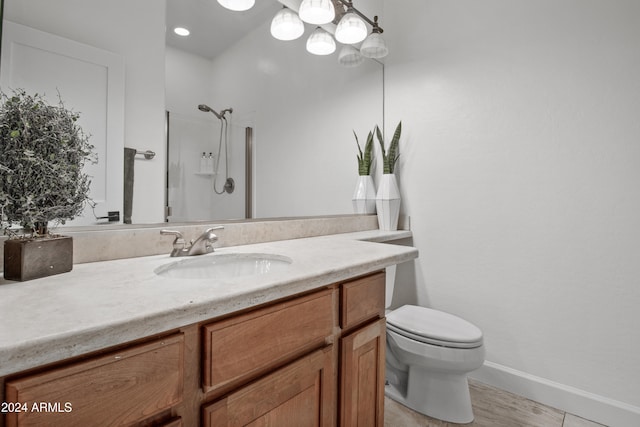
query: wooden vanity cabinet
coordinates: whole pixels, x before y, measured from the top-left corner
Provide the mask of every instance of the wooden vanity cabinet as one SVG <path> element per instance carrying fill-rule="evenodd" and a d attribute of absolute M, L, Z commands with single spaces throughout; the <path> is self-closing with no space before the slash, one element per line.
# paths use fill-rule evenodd
<path fill-rule="evenodd" d="M 327 290 L 204 326 L 205 351 L 204 388 L 210 391 L 227 383 L 255 377 L 251 372 L 259 372 L 281 360 L 291 360 L 293 355 L 303 355 L 278 369 L 203 406 L 203 427 L 256 425 L 301 427 L 308 426 L 372 427 L 384 425 L 384 381 L 385 327 L 384 310 L 385 274 L 380 272 L 336 285 Z M 309 348 L 319 348 L 309 354 Z"/>
<path fill-rule="evenodd" d="M 51 367 L 3 378 L 6 402 L 45 402 L 61 404 L 62 412 L 34 412 L 6 414 L 0 426 L 133 426 L 137 427 L 256 426 L 300 427 L 309 426 L 336 427 L 383 426 L 385 325 L 384 316 L 384 273 L 380 272 L 340 283 L 216 319 L 188 326 L 126 345 L 60 363 Z M 66 401 L 72 405 L 72 411 L 64 412 Z"/>

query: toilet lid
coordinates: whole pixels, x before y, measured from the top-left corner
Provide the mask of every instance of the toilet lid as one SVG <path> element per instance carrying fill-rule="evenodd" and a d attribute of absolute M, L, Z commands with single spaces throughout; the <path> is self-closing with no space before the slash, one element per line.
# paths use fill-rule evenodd
<path fill-rule="evenodd" d="M 409 336 L 428 343 L 451 347 L 466 348 L 478 346 L 482 343 L 482 331 L 474 325 L 458 317 L 451 314 L 419 306 L 405 305 L 387 315 L 387 322 L 391 329 L 402 334 L 406 332 Z"/>

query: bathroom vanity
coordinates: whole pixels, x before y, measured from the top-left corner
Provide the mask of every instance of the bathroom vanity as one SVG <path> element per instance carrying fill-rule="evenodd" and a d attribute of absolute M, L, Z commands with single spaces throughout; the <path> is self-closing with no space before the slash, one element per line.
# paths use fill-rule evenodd
<path fill-rule="evenodd" d="M 322 426 L 383 425 L 385 324 L 384 317 L 385 267 L 417 258 L 417 251 L 413 247 L 358 241 L 356 234 L 299 239 L 221 249 L 218 253 L 275 254 L 293 260 L 287 271 L 208 282 L 202 279 L 179 280 L 157 276 L 153 271 L 175 259 L 159 256 L 76 265 L 71 273 L 20 284 L 0 283 L 0 310 L 12 310 L 8 326 L 22 326 L 23 332 L 4 330 L 0 333 L 0 376 L 3 393 L 3 421 L 6 426 L 56 425 L 75 426 L 99 425 L 170 426 L 240 426 L 255 422 L 270 425 Z M 36 311 L 26 313 L 14 304 L 21 298 Z"/>

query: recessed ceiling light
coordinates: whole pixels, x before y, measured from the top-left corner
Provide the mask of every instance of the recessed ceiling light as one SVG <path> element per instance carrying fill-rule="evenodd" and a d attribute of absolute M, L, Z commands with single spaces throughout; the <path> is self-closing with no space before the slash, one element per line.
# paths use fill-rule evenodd
<path fill-rule="evenodd" d="M 175 28 L 174 29 L 174 33 L 180 36 L 187 36 L 191 33 L 190 32 L 188 29 L 181 27 L 177 27 Z"/>

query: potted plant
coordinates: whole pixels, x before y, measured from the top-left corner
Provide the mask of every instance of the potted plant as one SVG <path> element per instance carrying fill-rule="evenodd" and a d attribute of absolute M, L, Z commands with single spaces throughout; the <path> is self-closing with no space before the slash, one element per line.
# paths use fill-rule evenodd
<path fill-rule="evenodd" d="M 65 108 L 61 100 L 58 105 L 50 105 L 39 95 L 30 96 L 23 90 L 17 90 L 10 96 L 0 92 L 2 103 L 0 107 L 0 225 L 9 236 L 4 245 L 4 279 L 23 281 L 72 270 L 73 247 L 71 238 L 52 234 L 49 227 L 72 219 L 81 214 L 89 197 L 90 178 L 82 169 L 87 161 L 96 162 L 88 137 L 77 123 L 79 115 Z"/>
<path fill-rule="evenodd" d="M 375 202 L 376 191 L 373 180 L 370 174 L 373 157 L 373 133 L 369 131 L 363 152 L 359 142 L 357 135 L 354 130 L 354 136 L 356 140 L 359 154 L 357 155 L 359 176 L 357 181 L 352 200 L 354 212 L 360 214 L 374 214 L 376 209 Z"/>
<path fill-rule="evenodd" d="M 396 177 L 394 173 L 396 163 L 399 157 L 399 143 L 402 127 L 400 121 L 396 128 L 387 152 L 385 149 L 384 139 L 380 130 L 376 125 L 375 131 L 381 150 L 383 169 L 383 173 L 379 187 L 376 196 L 376 205 L 380 230 L 396 230 L 398 223 L 400 204 L 401 199 Z"/>

